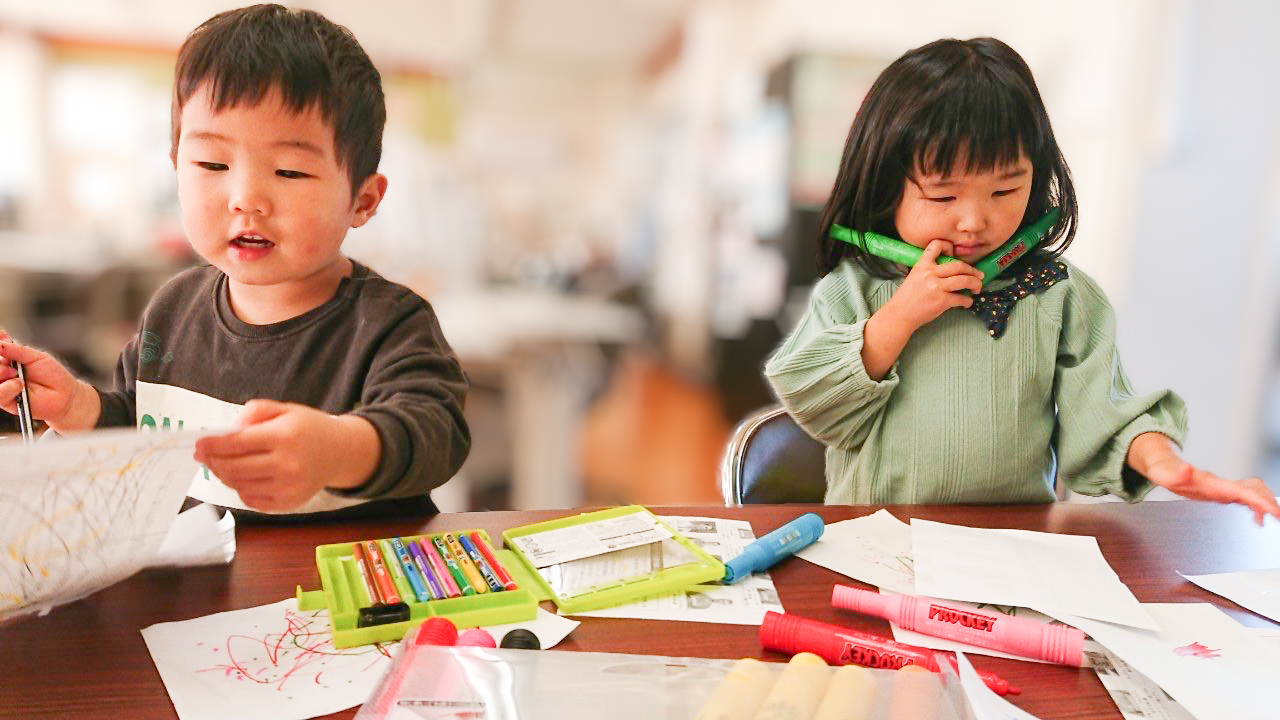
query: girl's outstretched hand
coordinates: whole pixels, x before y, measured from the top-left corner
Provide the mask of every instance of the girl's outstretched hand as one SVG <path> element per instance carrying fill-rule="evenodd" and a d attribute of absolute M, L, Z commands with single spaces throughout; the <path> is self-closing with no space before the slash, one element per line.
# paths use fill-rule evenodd
<path fill-rule="evenodd" d="M 1259 477 L 1252 477 L 1241 480 L 1225 479 L 1194 466 L 1179 458 L 1173 457 L 1160 460 L 1149 467 L 1145 474 L 1152 483 L 1166 488 L 1178 495 L 1192 499 L 1224 503 L 1239 503 L 1247 506 L 1254 512 L 1256 522 L 1261 526 L 1267 514 L 1280 519 L 1280 507 L 1277 503 L 1275 495 Z"/>
<path fill-rule="evenodd" d="M 22 363 L 32 418 L 44 421 L 59 432 L 93 429 L 101 410 L 100 399 L 94 389 L 74 376 L 55 359 L 42 351 L 13 342 L 7 334 L 0 330 L 0 397 L 0 408 L 14 415 L 17 411 L 16 399 L 23 388 L 16 371 L 10 364 L 14 362 Z"/>

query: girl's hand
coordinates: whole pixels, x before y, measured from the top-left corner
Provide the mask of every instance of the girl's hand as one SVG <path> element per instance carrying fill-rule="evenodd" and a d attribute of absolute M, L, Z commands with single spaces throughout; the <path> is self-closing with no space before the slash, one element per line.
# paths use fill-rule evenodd
<path fill-rule="evenodd" d="M 43 421 L 60 433 L 91 429 L 95 426 L 101 411 L 100 399 L 94 389 L 74 376 L 47 353 L 13 342 L 5 332 L 0 331 L 0 406 L 12 415 L 17 413 L 16 399 L 23 390 L 12 362 L 22 363 L 31 417 Z"/>
<path fill-rule="evenodd" d="M 376 429 L 366 419 L 353 415 L 332 415 L 304 405 L 259 399 L 247 402 L 240 418 L 240 428 L 220 436 L 202 438 L 196 443 L 195 459 L 210 469 L 222 483 L 236 491 L 248 506 L 258 511 L 279 512 L 296 509 L 325 488 L 352 488 L 363 484 L 373 473 L 379 461 L 381 444 Z"/>
<path fill-rule="evenodd" d="M 936 260 L 945 250 L 949 250 L 949 243 L 941 240 L 932 240 L 924 250 L 920 260 L 916 263 L 886 306 L 894 305 L 893 315 L 912 332 L 935 319 L 948 309 L 955 307 L 970 307 L 973 302 L 972 296 L 961 293 L 966 290 L 975 295 L 982 291 L 982 273 L 970 265 L 958 260 L 939 265 Z"/>
<path fill-rule="evenodd" d="M 1207 471 L 1195 467 L 1179 458 L 1166 458 L 1155 463 L 1147 469 L 1146 476 L 1153 484 L 1167 488 L 1176 494 L 1192 499 L 1223 503 L 1239 503 L 1247 506 L 1254 512 L 1256 522 L 1261 526 L 1266 515 L 1271 515 L 1280 520 L 1280 507 L 1277 503 L 1274 494 L 1260 478 L 1254 477 L 1235 481 L 1219 477 Z"/>

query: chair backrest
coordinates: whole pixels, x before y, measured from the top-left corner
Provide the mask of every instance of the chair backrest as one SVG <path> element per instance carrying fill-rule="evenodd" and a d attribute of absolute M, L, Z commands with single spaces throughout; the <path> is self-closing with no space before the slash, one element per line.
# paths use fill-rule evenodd
<path fill-rule="evenodd" d="M 727 507 L 761 503 L 823 503 L 825 491 L 825 445 L 804 432 L 780 406 L 771 406 L 750 414 L 739 423 L 732 433 L 721 464 L 720 479 L 723 498 Z"/>

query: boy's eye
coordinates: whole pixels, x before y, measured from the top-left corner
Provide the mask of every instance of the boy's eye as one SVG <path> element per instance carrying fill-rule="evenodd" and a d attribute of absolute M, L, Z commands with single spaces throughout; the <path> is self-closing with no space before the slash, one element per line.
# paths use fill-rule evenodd
<path fill-rule="evenodd" d="M 293 179 L 299 179 L 309 177 L 308 174 L 300 171 L 280 169 L 276 171 L 276 175 L 284 178 Z"/>
<path fill-rule="evenodd" d="M 207 162 L 196 162 L 195 164 L 200 168 L 211 171 L 224 171 L 228 169 L 227 165 L 221 163 Z"/>

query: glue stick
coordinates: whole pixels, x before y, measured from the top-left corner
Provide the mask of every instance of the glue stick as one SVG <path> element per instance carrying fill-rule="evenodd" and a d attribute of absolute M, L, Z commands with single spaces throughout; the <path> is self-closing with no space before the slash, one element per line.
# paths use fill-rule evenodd
<path fill-rule="evenodd" d="M 792 720 L 796 718 L 810 718 L 824 694 L 831 677 L 830 668 L 824 660 L 813 653 L 802 652 L 793 656 L 765 698 L 762 705 L 752 720 Z"/>
<path fill-rule="evenodd" d="M 845 665 L 836 669 L 826 691 L 813 715 L 813 720 L 870 720 L 876 697 L 876 681 L 871 670 L 855 665 Z"/>
<path fill-rule="evenodd" d="M 734 665 L 713 693 L 704 703 L 695 720 L 750 720 L 760 706 L 774 683 L 773 674 L 766 663 L 750 658 L 743 658 Z"/>

